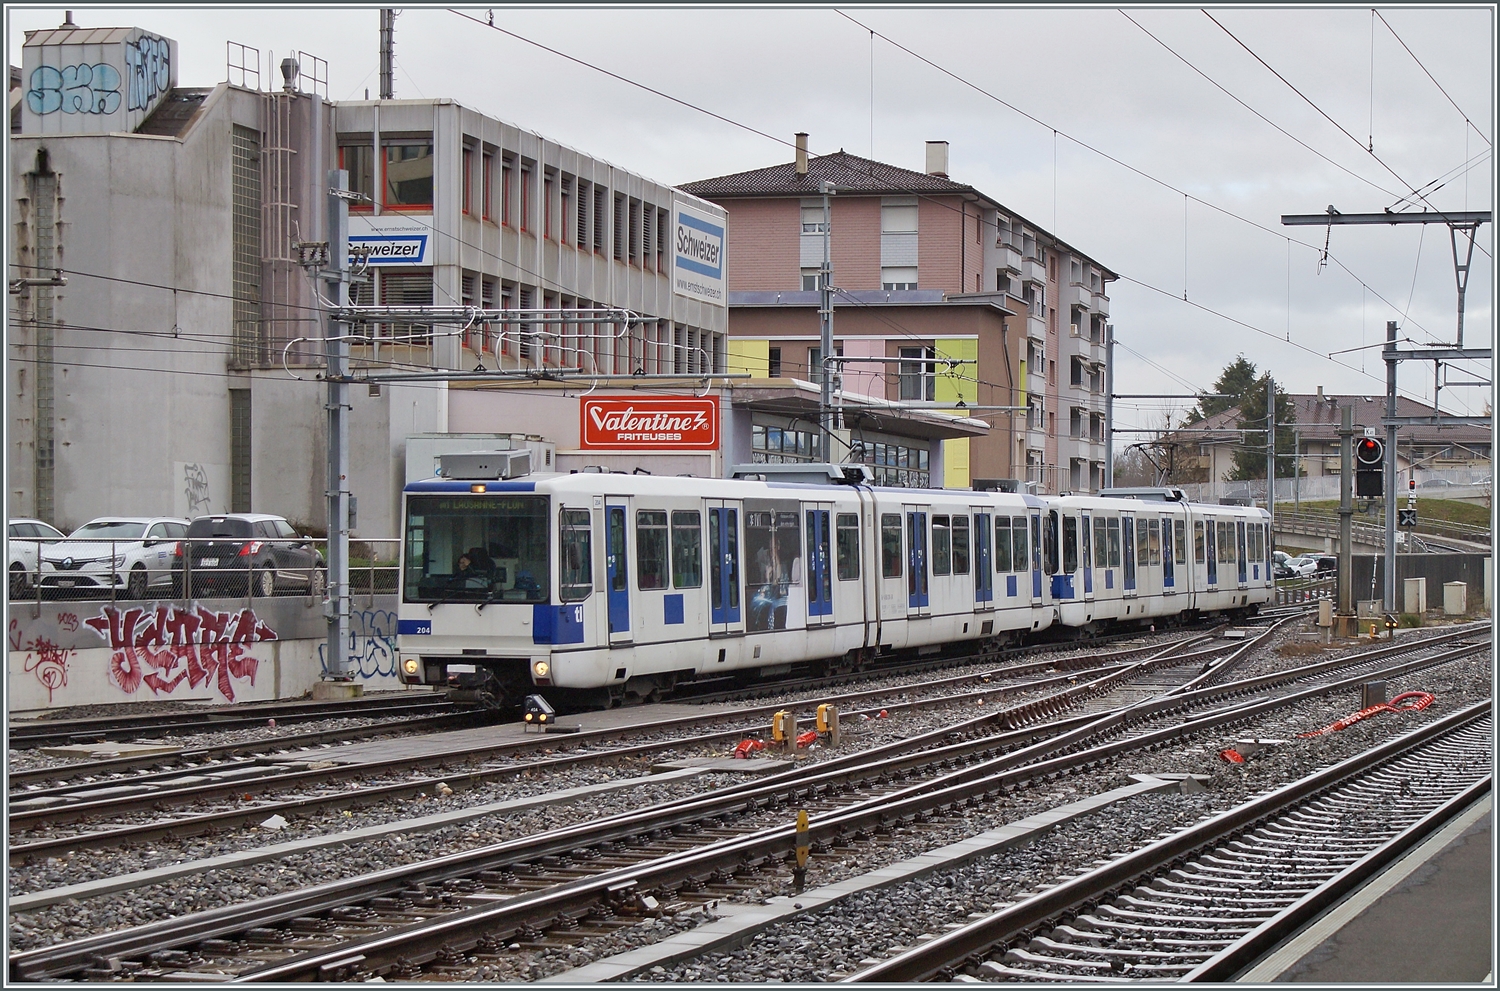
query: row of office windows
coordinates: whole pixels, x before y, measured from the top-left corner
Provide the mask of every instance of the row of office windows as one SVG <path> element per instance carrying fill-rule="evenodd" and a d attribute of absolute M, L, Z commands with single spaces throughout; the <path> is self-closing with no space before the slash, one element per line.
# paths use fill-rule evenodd
<path fill-rule="evenodd" d="M 665 272 L 671 210 L 548 166 L 540 169 L 541 189 L 537 189 L 537 163 L 465 137 L 462 152 L 460 207 L 463 214 L 508 227 L 540 235 L 625 262 Z M 356 212 L 372 210 L 375 204 L 392 211 L 432 211 L 434 160 L 431 137 L 382 139 L 382 181 L 376 189 L 376 154 L 372 137 L 361 143 L 345 138 L 339 148 L 340 166 L 349 172 L 350 189 L 363 198 L 350 209 Z"/>

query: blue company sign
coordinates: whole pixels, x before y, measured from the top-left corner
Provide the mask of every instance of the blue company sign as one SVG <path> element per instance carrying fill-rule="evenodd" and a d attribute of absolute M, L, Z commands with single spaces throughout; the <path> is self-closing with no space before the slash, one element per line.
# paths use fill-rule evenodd
<path fill-rule="evenodd" d="M 430 619 L 398 619 L 398 635 L 408 636 L 413 635 L 432 635 L 432 624 Z"/>
<path fill-rule="evenodd" d="M 683 269 L 716 279 L 722 279 L 724 228 L 679 210 L 676 242 L 677 264 Z"/>
<path fill-rule="evenodd" d="M 428 263 L 427 256 L 428 234 L 394 234 L 350 235 L 348 239 L 351 250 L 358 246 L 369 246 L 369 265 L 424 265 Z"/>

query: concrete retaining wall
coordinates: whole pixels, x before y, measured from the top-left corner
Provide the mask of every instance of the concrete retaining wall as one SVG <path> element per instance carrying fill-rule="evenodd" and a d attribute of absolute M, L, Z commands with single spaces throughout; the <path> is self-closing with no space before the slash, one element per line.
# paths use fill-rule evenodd
<path fill-rule="evenodd" d="M 304 597 L 208 599 L 188 601 L 72 601 L 11 604 L 8 612 L 8 708 L 9 712 L 126 701 L 170 700 L 261 701 L 302 696 L 324 675 L 326 625 L 320 603 Z M 355 596 L 349 652 L 351 674 L 369 689 L 389 690 L 401 687 L 396 675 L 396 595 Z"/>

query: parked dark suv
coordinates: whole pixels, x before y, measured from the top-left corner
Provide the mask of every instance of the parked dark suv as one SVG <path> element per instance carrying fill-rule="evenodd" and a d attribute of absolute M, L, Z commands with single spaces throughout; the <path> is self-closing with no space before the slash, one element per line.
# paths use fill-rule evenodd
<path fill-rule="evenodd" d="M 318 598 L 326 593 L 325 559 L 309 538 L 297 534 L 284 518 L 263 514 L 228 514 L 199 517 L 191 522 L 174 558 L 174 591 L 180 595 L 184 587 L 184 561 L 186 557 L 192 581 L 191 596 L 214 594 L 271 596 L 280 587 L 302 587 Z"/>

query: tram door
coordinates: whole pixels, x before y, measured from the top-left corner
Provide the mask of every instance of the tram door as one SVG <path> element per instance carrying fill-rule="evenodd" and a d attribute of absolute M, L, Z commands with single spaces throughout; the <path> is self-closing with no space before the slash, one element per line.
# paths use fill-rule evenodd
<path fill-rule="evenodd" d="M 1222 525 L 1217 520 L 1210 518 L 1204 522 L 1206 533 L 1206 552 L 1207 586 L 1216 587 L 1218 582 L 1217 569 L 1217 550 L 1219 543 L 1220 529 Z"/>
<path fill-rule="evenodd" d="M 806 544 L 807 627 L 812 627 L 833 623 L 832 530 L 832 503 L 804 504 L 804 516 Z"/>
<path fill-rule="evenodd" d="M 626 497 L 607 497 L 605 502 L 606 550 L 606 579 L 609 636 L 611 644 L 631 641 L 631 632 L 629 598 L 628 507 Z"/>
<path fill-rule="evenodd" d="M 1246 522 L 1238 519 L 1235 523 L 1236 535 L 1237 567 L 1237 577 L 1239 586 L 1243 588 L 1247 585 L 1247 559 Z"/>
<path fill-rule="evenodd" d="M 994 581 L 992 559 L 992 515 L 974 507 L 972 532 L 974 541 L 973 562 L 974 574 L 975 612 L 985 612 L 994 610 Z"/>
<path fill-rule="evenodd" d="M 1166 594 L 1175 594 L 1175 547 L 1173 535 L 1173 522 L 1171 517 L 1164 515 L 1161 519 L 1161 550 L 1163 573 L 1163 589 Z"/>
<path fill-rule="evenodd" d="M 710 635 L 724 635 L 743 632 L 744 628 L 741 602 L 740 537 L 741 508 L 740 503 L 712 500 L 707 502 L 708 538 L 708 569 L 710 600 Z"/>
<path fill-rule="evenodd" d="M 930 616 L 930 596 L 928 562 L 928 513 L 925 507 L 905 506 L 906 514 L 908 545 L 908 583 L 909 617 Z"/>
<path fill-rule="evenodd" d="M 1094 600 L 1094 581 L 1092 539 L 1092 517 L 1087 514 L 1081 514 L 1080 522 L 1081 558 L 1080 563 L 1082 571 L 1083 587 L 1083 596 L 1086 603 Z"/>
<path fill-rule="evenodd" d="M 1031 602 L 1033 606 L 1040 606 L 1043 596 L 1042 547 L 1042 525 L 1040 512 L 1034 511 L 1030 514 L 1030 546 L 1032 589 Z"/>
<path fill-rule="evenodd" d="M 1135 528 L 1137 521 L 1131 514 L 1122 514 L 1123 587 L 1123 593 L 1127 598 L 1137 595 L 1137 569 Z"/>

